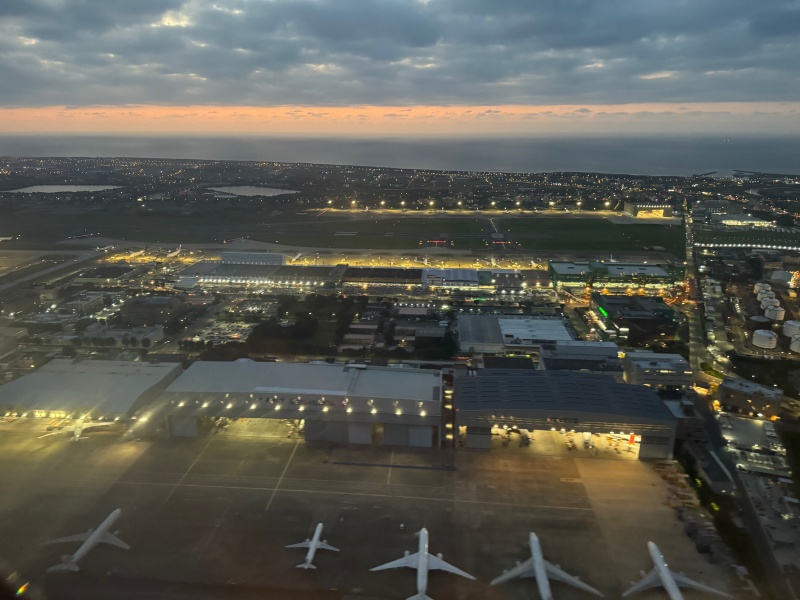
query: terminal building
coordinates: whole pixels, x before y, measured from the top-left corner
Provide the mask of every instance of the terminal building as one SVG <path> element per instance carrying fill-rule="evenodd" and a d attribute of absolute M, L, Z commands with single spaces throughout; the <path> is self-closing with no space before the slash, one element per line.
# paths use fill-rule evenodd
<path fill-rule="evenodd" d="M 288 419 L 304 422 L 305 440 L 310 441 L 420 447 L 438 447 L 443 441 L 443 400 L 442 377 L 439 371 L 358 365 L 261 362 L 242 359 L 232 362 L 196 362 L 166 388 L 161 400 L 169 405 L 168 428 L 172 436 L 196 436 L 198 419 L 219 417 L 242 418 Z"/>
<path fill-rule="evenodd" d="M 56 418 L 83 418 L 108 421 L 133 419 L 150 406 L 167 386 L 181 374 L 182 368 L 179 363 L 165 363 L 155 364 L 127 361 L 54 359 L 36 371 L 0 387 L 0 410 L 30 416 Z"/>
<path fill-rule="evenodd" d="M 490 448 L 493 428 L 508 426 L 530 431 L 555 430 L 582 432 L 589 436 L 614 434 L 633 442 L 640 436 L 638 455 L 639 459 L 667 459 L 671 457 L 676 431 L 676 419 L 652 389 L 646 387 L 621 384 L 604 375 L 568 372 L 552 372 L 536 370 L 504 370 L 485 369 L 477 371 L 477 376 L 456 379 L 454 397 L 456 412 L 456 425 L 468 448 Z"/>

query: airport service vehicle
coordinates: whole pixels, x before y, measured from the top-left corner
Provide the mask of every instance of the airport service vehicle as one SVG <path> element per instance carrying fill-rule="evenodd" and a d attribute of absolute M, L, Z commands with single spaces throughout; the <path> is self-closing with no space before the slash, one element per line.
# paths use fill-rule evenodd
<path fill-rule="evenodd" d="M 541 600 L 553 600 L 550 584 L 550 579 L 562 582 L 587 592 L 602 597 L 602 593 L 582 581 L 578 577 L 570 575 L 564 571 L 557 565 L 553 565 L 544 559 L 540 544 L 537 535 L 531 532 L 529 536 L 529 545 L 531 557 L 522 563 L 518 563 L 516 567 L 508 571 L 491 581 L 490 585 L 495 586 L 516 578 L 531 577 L 535 578 Z"/>
<path fill-rule="evenodd" d="M 405 600 L 432 600 L 426 594 L 429 570 L 443 570 L 470 579 L 475 580 L 473 576 L 444 561 L 441 554 L 431 555 L 428 550 L 428 532 L 426 528 L 422 528 L 417 534 L 419 539 L 418 552 L 411 554 L 406 550 L 404 557 L 370 569 L 372 571 L 377 571 L 405 567 L 417 569 L 417 593 Z"/>
<path fill-rule="evenodd" d="M 73 571 L 79 571 L 78 562 L 99 543 L 107 543 L 126 550 L 131 547 L 108 531 L 121 515 L 121 509 L 116 509 L 102 522 L 98 528 L 94 530 L 90 529 L 85 533 L 59 538 L 46 543 L 47 544 L 79 541 L 83 543 L 73 555 L 62 555 L 61 559 L 63 563 L 49 568 L 48 571 L 64 570 Z"/>
<path fill-rule="evenodd" d="M 655 567 L 623 593 L 624 598 L 650 588 L 660 586 L 664 588 L 670 600 L 685 600 L 679 587 L 685 587 L 730 598 L 730 595 L 690 579 L 669 569 L 663 555 L 657 545 L 649 540 L 647 544 L 649 554 Z"/>
<path fill-rule="evenodd" d="M 323 527 L 323 523 L 317 523 L 312 539 L 307 539 L 303 542 L 285 546 L 288 548 L 307 548 L 308 550 L 303 563 L 296 565 L 297 568 L 310 569 L 318 568 L 312 564 L 317 550 L 324 549 L 338 552 L 339 549 L 329 545 L 326 540 L 320 540 Z"/>

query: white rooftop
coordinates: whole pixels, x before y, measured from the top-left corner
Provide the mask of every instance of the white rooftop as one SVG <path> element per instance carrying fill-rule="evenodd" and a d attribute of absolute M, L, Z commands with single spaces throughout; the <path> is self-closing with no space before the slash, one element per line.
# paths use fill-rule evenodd
<path fill-rule="evenodd" d="M 439 372 L 411 369 L 395 369 L 383 367 L 357 367 L 338 364 L 311 364 L 303 363 L 255 362 L 248 359 L 241 359 L 233 362 L 199 361 L 193 364 L 164 391 L 168 393 L 199 393 L 314 395 L 337 397 L 384 398 L 422 402 L 440 402 L 441 377 Z"/>
<path fill-rule="evenodd" d="M 625 277 L 635 275 L 641 275 L 663 277 L 667 277 L 668 273 L 661 267 L 654 265 L 626 264 L 607 264 L 606 266 L 609 277 Z"/>
<path fill-rule="evenodd" d="M 78 409 L 91 411 L 94 416 L 128 413 L 144 393 L 160 384 L 164 385 L 182 371 L 180 363 L 149 363 L 121 361 L 54 359 L 35 372 L 0 386 L 0 407 L 8 407 L 25 410 L 36 410 L 61 411 L 72 413 Z"/>
<path fill-rule="evenodd" d="M 509 317 L 500 316 L 496 319 L 505 342 L 509 344 L 512 339 L 527 340 L 566 341 L 572 341 L 573 337 L 566 328 L 565 321 L 561 318 Z"/>
<path fill-rule="evenodd" d="M 641 367 L 649 367 L 661 369 L 676 370 L 689 370 L 689 363 L 681 354 L 659 353 L 642 351 L 640 352 L 626 352 L 625 357 L 626 360 Z"/>

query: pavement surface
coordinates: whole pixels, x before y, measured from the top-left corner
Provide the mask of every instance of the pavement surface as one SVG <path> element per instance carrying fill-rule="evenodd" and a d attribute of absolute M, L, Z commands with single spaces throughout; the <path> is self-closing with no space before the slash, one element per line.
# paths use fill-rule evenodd
<path fill-rule="evenodd" d="M 36 582 L 50 599 L 95 598 L 372 598 L 403 599 L 415 593 L 414 573 L 407 569 L 370 573 L 370 568 L 416 551 L 415 531 L 428 527 L 431 551 L 477 577 L 474 582 L 441 572 L 432 572 L 427 593 L 434 599 L 536 598 L 532 579 L 518 579 L 496 588 L 487 582 L 528 557 L 525 544 L 529 530 L 538 533 L 546 558 L 614 598 L 651 567 L 645 542 L 656 541 L 676 571 L 724 589 L 729 581 L 727 572 L 698 555 L 667 503 L 667 485 L 648 464 L 633 460 L 607 460 L 587 452 L 561 451 L 556 439 L 540 453 L 515 443 L 490 451 L 464 450 L 451 451 L 320 446 L 289 437 L 280 426 L 260 430 L 254 423 L 193 439 L 125 442 L 115 435 L 89 433 L 84 441 L 70 442 L 65 434 L 39 438 L 30 427 L 5 424 L 0 430 L 0 555 Z M 108 545 L 95 548 L 80 562 L 80 573 L 45 573 L 46 569 L 77 549 L 77 544 L 43 545 L 45 541 L 94 528 L 116 507 L 123 511 L 113 530 L 132 547 L 128 552 Z M 325 523 L 324 537 L 342 552 L 318 552 L 315 571 L 295 569 L 305 551 L 284 547 L 310 537 L 317 522 Z M 582 592 L 554 582 L 556 598 L 586 598 Z M 657 589 L 638 596 L 643 599 L 664 597 Z M 702 597 L 687 591 L 686 599 Z"/>

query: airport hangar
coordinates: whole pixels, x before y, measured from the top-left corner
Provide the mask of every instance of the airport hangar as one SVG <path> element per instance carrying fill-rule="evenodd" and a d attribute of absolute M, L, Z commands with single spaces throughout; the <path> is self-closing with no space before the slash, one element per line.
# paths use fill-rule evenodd
<path fill-rule="evenodd" d="M 167 425 L 171 436 L 196 436 L 198 419 L 206 417 L 289 419 L 304 422 L 305 441 L 421 447 L 439 447 L 443 441 L 444 411 L 452 411 L 452 404 L 442 399 L 452 392 L 443 392 L 442 377 L 439 371 L 389 367 L 375 367 L 358 364 L 256 362 L 249 359 L 241 359 L 231 362 L 201 361 L 193 364 L 165 389 L 160 399 L 168 408 Z"/>
<path fill-rule="evenodd" d="M 533 432 L 537 430 L 565 430 L 579 433 L 586 432 L 603 436 L 616 435 L 617 439 L 632 440 L 641 435 L 638 459 L 669 459 L 672 455 L 676 430 L 676 418 L 651 388 L 620 383 L 605 375 L 575 372 L 556 372 L 516 369 L 483 369 L 473 372 L 475 376 L 456 379 L 454 392 L 457 430 L 465 433 L 465 446 L 469 448 L 491 448 L 492 427 L 515 427 Z"/>
<path fill-rule="evenodd" d="M 136 418 L 152 405 L 167 386 L 181 374 L 182 368 L 179 363 L 152 363 L 128 361 L 54 359 L 36 371 L 0 386 L 0 411 L 33 417 L 50 418 L 86 418 L 101 421 L 125 421 Z"/>

